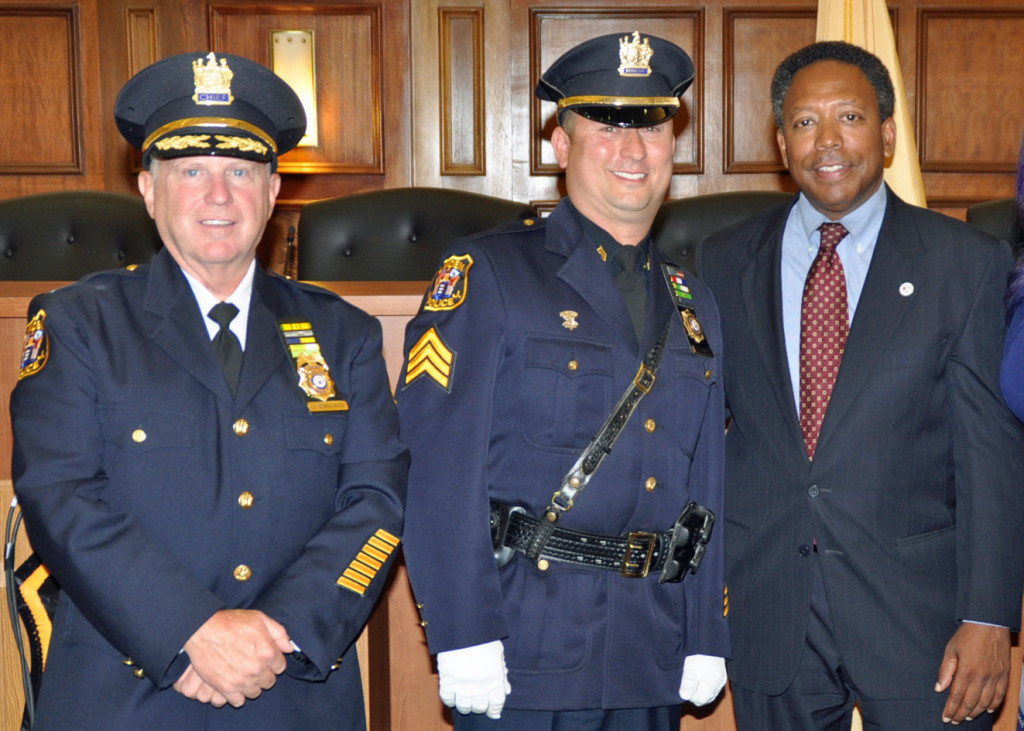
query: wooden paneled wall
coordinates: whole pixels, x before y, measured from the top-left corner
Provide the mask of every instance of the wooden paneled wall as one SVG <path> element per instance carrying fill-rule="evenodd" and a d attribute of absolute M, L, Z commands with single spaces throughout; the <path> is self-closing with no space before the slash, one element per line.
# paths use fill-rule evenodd
<path fill-rule="evenodd" d="M 240 54 L 270 64 L 270 29 L 313 29 L 315 41 L 320 144 L 291 152 L 282 160 L 283 190 L 259 254 L 265 266 L 291 272 L 285 243 L 304 202 L 373 189 L 414 185 L 458 188 L 534 203 L 542 209 L 552 207 L 564 188 L 549 143 L 554 105 L 535 100 L 531 93 L 541 70 L 572 45 L 596 34 L 637 30 L 674 39 L 693 55 L 698 73 L 675 123 L 678 137 L 671 197 L 744 189 L 793 189 L 775 147 L 767 83 L 783 56 L 814 39 L 816 0 L 705 0 L 113 0 L 0 0 L 0 96 L 6 105 L 0 119 L 0 199 L 66 188 L 134 192 L 139 157 L 117 134 L 111 112 L 119 88 L 135 72 L 157 59 L 179 52 L 215 50 Z M 1011 195 L 1024 120 L 1024 75 L 1020 74 L 1015 41 L 1024 36 L 1024 3 L 1019 0 L 889 0 L 930 206 L 959 217 L 970 203 Z M 436 685 L 404 573 L 399 572 L 370 632 L 372 722 L 374 730 L 449 728 L 436 700 Z M 685 717 L 684 729 L 731 731 L 734 726 L 728 699 L 714 709 Z M 411 312 L 387 311 L 398 338 L 390 347 L 389 364 L 400 359 L 400 321 Z M 17 697 L 16 679 L 6 672 L 0 682 L 0 700 Z M 0 715 L 0 731 L 15 728 L 16 717 Z M 998 728 L 1012 728 L 1012 712 L 1003 712 Z M 15 363 L 0 363 L 0 376 L 11 376 Z M 9 462 L 0 462 L 0 480 L 9 477 Z"/>

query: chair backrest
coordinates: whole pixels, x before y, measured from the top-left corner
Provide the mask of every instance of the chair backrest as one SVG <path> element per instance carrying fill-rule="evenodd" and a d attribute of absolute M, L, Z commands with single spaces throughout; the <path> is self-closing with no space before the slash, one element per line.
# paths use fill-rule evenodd
<path fill-rule="evenodd" d="M 742 191 L 708 194 L 668 201 L 663 204 L 652 226 L 652 234 L 655 244 L 678 264 L 690 270 L 694 270 L 697 244 L 706 236 L 740 222 L 773 205 L 792 199 L 793 194 L 779 191 Z"/>
<path fill-rule="evenodd" d="M 1024 230 L 1018 217 L 1014 198 L 1010 197 L 985 202 L 973 205 L 967 208 L 966 217 L 967 222 L 1009 243 L 1016 253 L 1021 250 L 1024 240 Z"/>
<path fill-rule="evenodd" d="M 44 280 L 63 281 L 76 280 L 91 272 L 148 262 L 161 247 L 161 239 L 141 197 L 115 193 L 91 191 L 63 191 L 21 197 L 0 201 L 0 280 Z"/>
<path fill-rule="evenodd" d="M 433 188 L 394 188 L 317 201 L 303 206 L 298 223 L 298 277 L 302 280 L 325 281 L 423 281 L 431 279 L 437 269 L 442 251 L 456 238 L 488 230 L 504 222 L 534 217 L 534 210 L 528 205 L 498 198 L 456 190 Z"/>

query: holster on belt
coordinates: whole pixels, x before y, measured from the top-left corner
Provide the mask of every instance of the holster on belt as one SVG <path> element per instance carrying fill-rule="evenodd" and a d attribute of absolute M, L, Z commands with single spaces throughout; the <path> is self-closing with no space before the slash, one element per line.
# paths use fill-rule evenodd
<path fill-rule="evenodd" d="M 523 507 L 495 500 L 490 500 L 490 527 L 495 558 L 500 568 L 512 561 L 516 553 L 537 555 L 540 559 L 615 571 L 628 578 L 643 578 L 653 571 L 659 572 L 659 583 L 681 582 L 687 573 L 696 573 L 704 556 L 715 520 L 714 512 L 691 500 L 670 530 L 660 533 L 633 531 L 620 536 L 603 535 L 544 525 L 544 521 L 528 515 Z M 538 548 L 538 535 L 550 534 Z"/>

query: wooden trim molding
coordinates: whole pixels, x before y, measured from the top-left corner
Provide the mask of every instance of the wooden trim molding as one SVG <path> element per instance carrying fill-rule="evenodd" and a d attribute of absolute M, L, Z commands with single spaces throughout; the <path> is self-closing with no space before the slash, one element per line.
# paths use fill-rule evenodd
<path fill-rule="evenodd" d="M 1006 40 L 1016 37 L 1005 21 L 1014 21 L 1024 28 L 1024 6 L 983 6 L 962 4 L 947 6 L 921 6 L 917 12 L 917 137 L 922 171 L 948 173 L 1015 173 L 1020 135 L 1018 108 L 1024 83 L 1016 72 L 1019 55 L 1014 44 Z M 952 21 L 961 29 L 953 39 L 932 24 Z M 979 78 L 1000 80 L 999 88 L 971 83 Z M 933 60 L 932 69 L 942 82 L 932 86 L 929 64 Z M 981 31 L 986 23 L 990 32 L 973 32 L 965 28 L 972 23 Z M 951 49 L 950 42 L 960 43 L 959 47 Z M 955 144 L 948 140 L 955 135 Z"/>
<path fill-rule="evenodd" d="M 62 40 L 67 56 L 67 66 L 62 72 L 56 67 L 36 69 L 34 74 L 16 76 L 21 80 L 28 79 L 42 91 L 50 93 L 48 98 L 37 93 L 25 93 L 12 110 L 10 99 L 5 100 L 5 113 L 8 119 L 39 119 L 39 130 L 46 130 L 56 144 L 50 146 L 28 145 L 35 154 L 42 149 L 52 149 L 55 154 L 52 160 L 18 161 L 16 157 L 0 163 L 0 175 L 51 175 L 84 174 L 84 160 L 81 99 L 82 80 L 81 33 L 78 5 L 0 5 L 0 24 L 6 19 L 25 22 L 44 19 L 64 21 L 65 32 L 63 38 L 47 36 L 49 52 L 21 53 L 16 39 L 5 35 L 5 57 L 20 62 L 47 59 L 59 64 L 58 48 Z M 31 113 L 26 111 L 20 104 L 32 105 Z M 9 150 L 21 149 L 17 144 Z M 66 120 L 67 126 L 62 129 L 61 124 Z"/>
<path fill-rule="evenodd" d="M 486 175 L 485 94 L 484 9 L 479 7 L 438 7 L 440 61 L 441 149 L 441 175 Z"/>

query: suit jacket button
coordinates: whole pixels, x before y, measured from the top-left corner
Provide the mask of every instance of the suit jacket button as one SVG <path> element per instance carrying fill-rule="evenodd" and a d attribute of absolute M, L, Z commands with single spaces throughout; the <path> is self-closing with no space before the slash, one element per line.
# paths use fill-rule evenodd
<path fill-rule="evenodd" d="M 131 437 L 134 442 L 138 443 L 142 443 L 147 439 L 147 435 L 145 431 L 141 429 L 137 429 L 132 432 Z"/>
<path fill-rule="evenodd" d="M 644 428 L 648 433 L 652 433 L 656 430 L 657 426 L 655 419 L 647 419 L 644 424 Z"/>
<path fill-rule="evenodd" d="M 252 574 L 251 568 L 244 564 L 241 564 L 233 570 L 233 575 L 236 580 L 240 582 L 244 582 L 250 579 Z"/>
<path fill-rule="evenodd" d="M 808 557 L 811 553 L 811 547 L 807 545 L 801 545 L 798 550 L 799 555 L 803 557 Z"/>
<path fill-rule="evenodd" d="M 239 418 L 232 426 L 234 433 L 239 436 L 245 436 L 248 432 L 249 428 L 249 424 L 245 418 Z"/>
<path fill-rule="evenodd" d="M 254 503 L 254 495 L 248 491 L 243 491 L 238 497 L 237 501 L 241 509 L 246 510 L 252 507 Z"/>
<path fill-rule="evenodd" d="M 816 484 L 809 487 L 807 492 L 810 497 L 816 497 L 820 494 L 820 490 Z"/>
<path fill-rule="evenodd" d="M 657 480 L 653 477 L 649 477 L 645 482 L 645 489 L 649 492 L 654 491 L 657 486 Z"/>

